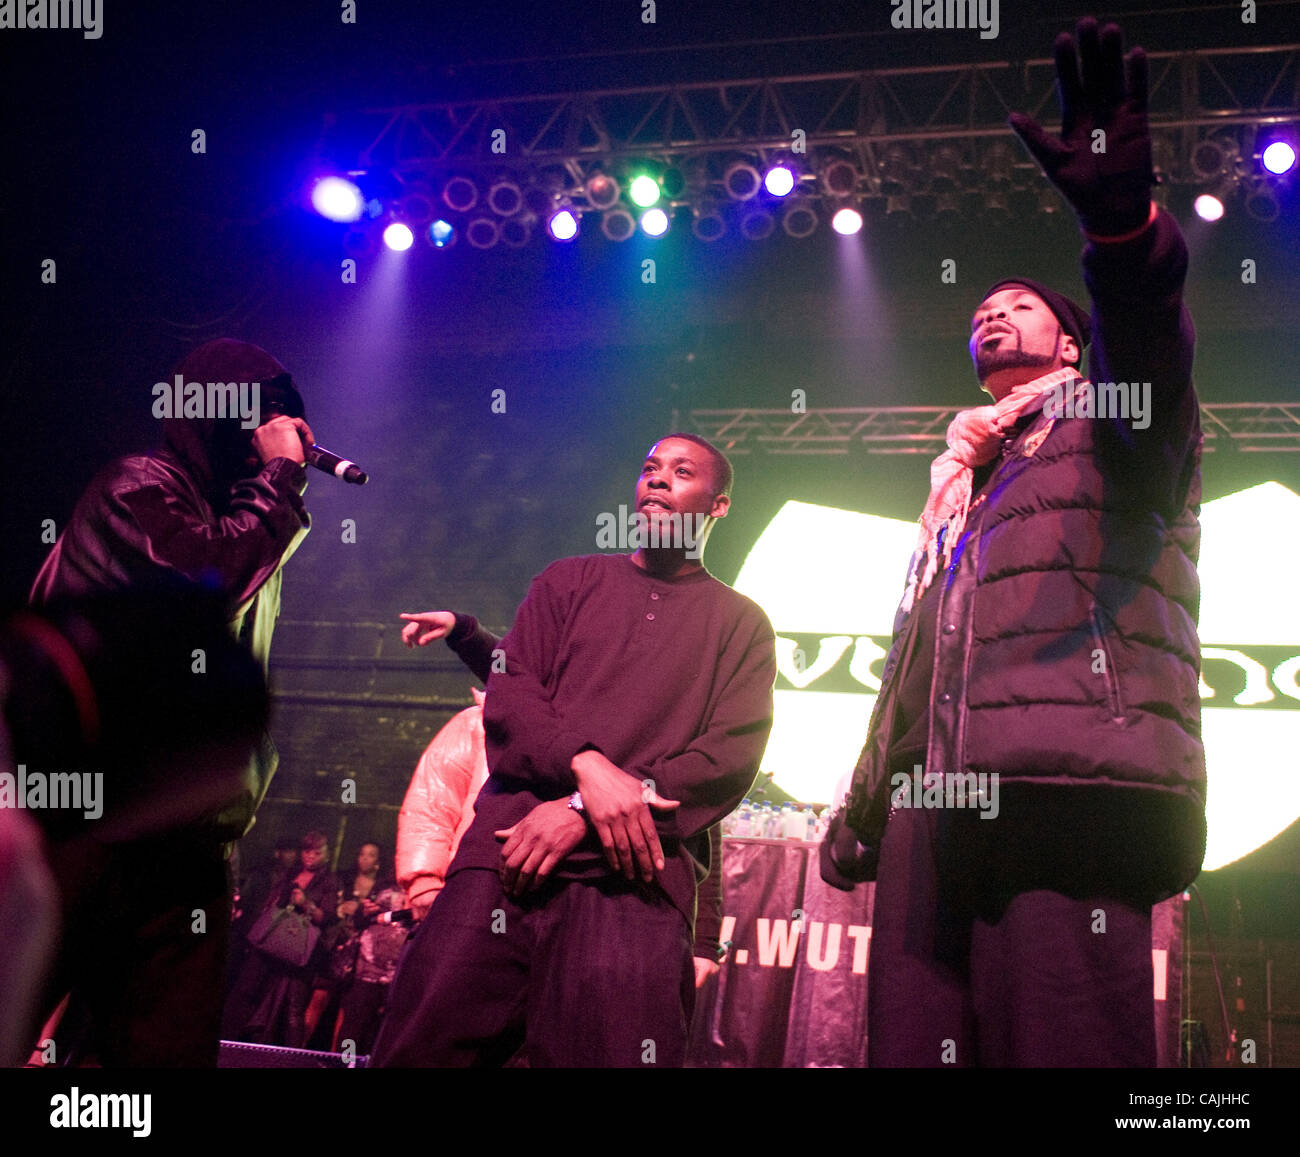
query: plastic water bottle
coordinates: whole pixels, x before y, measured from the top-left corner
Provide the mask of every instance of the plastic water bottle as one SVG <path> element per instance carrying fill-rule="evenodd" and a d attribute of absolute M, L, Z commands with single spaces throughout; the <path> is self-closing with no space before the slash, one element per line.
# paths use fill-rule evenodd
<path fill-rule="evenodd" d="M 805 809 L 805 824 L 806 834 L 805 839 L 809 841 L 815 841 L 817 838 L 817 814 L 811 805 L 807 805 Z"/>
<path fill-rule="evenodd" d="M 802 823 L 802 816 L 794 804 L 787 804 L 782 807 L 783 825 L 783 837 L 788 840 L 797 840 L 803 838 Z"/>
<path fill-rule="evenodd" d="M 734 814 L 735 818 L 732 827 L 731 835 L 738 837 L 747 837 L 750 832 L 750 804 L 747 797 L 740 805 Z"/>

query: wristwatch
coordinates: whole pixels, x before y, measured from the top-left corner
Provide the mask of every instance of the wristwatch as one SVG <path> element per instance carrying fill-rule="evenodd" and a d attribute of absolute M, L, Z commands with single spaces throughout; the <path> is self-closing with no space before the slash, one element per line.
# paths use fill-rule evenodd
<path fill-rule="evenodd" d="M 570 796 L 568 800 L 568 807 L 584 817 L 585 819 L 585 809 L 582 797 L 580 791 L 575 790 Z"/>

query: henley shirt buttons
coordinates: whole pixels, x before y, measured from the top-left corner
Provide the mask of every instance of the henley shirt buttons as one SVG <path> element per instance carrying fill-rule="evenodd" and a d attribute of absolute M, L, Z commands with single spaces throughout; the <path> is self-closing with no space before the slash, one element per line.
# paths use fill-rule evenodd
<path fill-rule="evenodd" d="M 938 697 L 941 704 L 948 704 L 952 698 L 951 694 L 944 692 Z"/>
<path fill-rule="evenodd" d="M 647 613 L 646 618 L 647 620 L 652 621 L 655 619 L 655 615 L 652 613 Z"/>
<path fill-rule="evenodd" d="M 952 635 L 956 629 L 954 624 L 949 623 L 944 625 L 943 632 L 946 635 Z"/>
<path fill-rule="evenodd" d="M 657 592 L 652 592 L 650 596 L 651 600 L 658 600 L 660 596 Z"/>

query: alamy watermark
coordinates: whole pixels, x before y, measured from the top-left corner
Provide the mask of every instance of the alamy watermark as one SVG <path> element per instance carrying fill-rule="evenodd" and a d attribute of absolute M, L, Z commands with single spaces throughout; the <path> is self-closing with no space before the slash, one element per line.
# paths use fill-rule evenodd
<path fill-rule="evenodd" d="M 0 772 L 0 808 L 35 810 L 60 809 L 81 810 L 85 819 L 99 819 L 103 813 L 103 773 L 56 772 L 52 773 L 29 772 L 25 764 L 18 764 L 16 772 Z"/>
<path fill-rule="evenodd" d="M 261 425 L 260 394 L 260 382 L 185 382 L 182 374 L 176 374 L 173 382 L 159 381 L 152 388 L 154 399 L 152 412 L 154 417 L 162 419 L 178 418 L 221 419 L 239 417 L 243 429 L 254 429 Z"/>
<path fill-rule="evenodd" d="M 99 39 L 103 33 L 101 0 L 0 0 L 0 30 L 19 29 L 59 30 L 82 29 L 84 39 Z"/>
<path fill-rule="evenodd" d="M 1131 423 L 1133 430 L 1144 430 L 1150 426 L 1151 382 L 1117 382 L 1094 383 L 1084 380 L 1069 388 L 1064 382 L 1053 385 L 1043 408 L 1044 415 L 1050 419 L 1075 418 L 1122 419 Z"/>
<path fill-rule="evenodd" d="M 701 553 L 700 540 L 708 515 L 665 511 L 648 515 L 643 512 L 630 513 L 625 505 L 620 505 L 617 514 L 605 512 L 596 517 L 596 545 L 600 550 L 672 549 L 684 550 L 687 558 L 698 559 Z"/>
<path fill-rule="evenodd" d="M 891 25 L 899 29 L 980 29 L 980 39 L 996 39 L 999 31 L 999 0 L 892 0 Z"/>
<path fill-rule="evenodd" d="M 976 809 L 982 812 L 980 819 L 995 819 L 999 813 L 999 773 L 962 772 L 945 775 L 937 772 L 923 772 L 922 764 L 915 764 L 912 773 L 897 773 L 891 777 L 890 805 L 894 808 L 939 808 Z"/>

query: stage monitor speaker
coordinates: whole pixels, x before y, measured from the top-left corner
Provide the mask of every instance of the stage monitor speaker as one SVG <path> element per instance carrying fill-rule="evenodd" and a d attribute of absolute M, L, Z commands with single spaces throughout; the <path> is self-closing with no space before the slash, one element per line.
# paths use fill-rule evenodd
<path fill-rule="evenodd" d="M 319 1068 L 326 1069 L 349 1068 L 361 1068 L 365 1066 L 366 1057 L 347 1058 L 342 1054 L 236 1041 L 221 1040 L 218 1068 Z"/>

